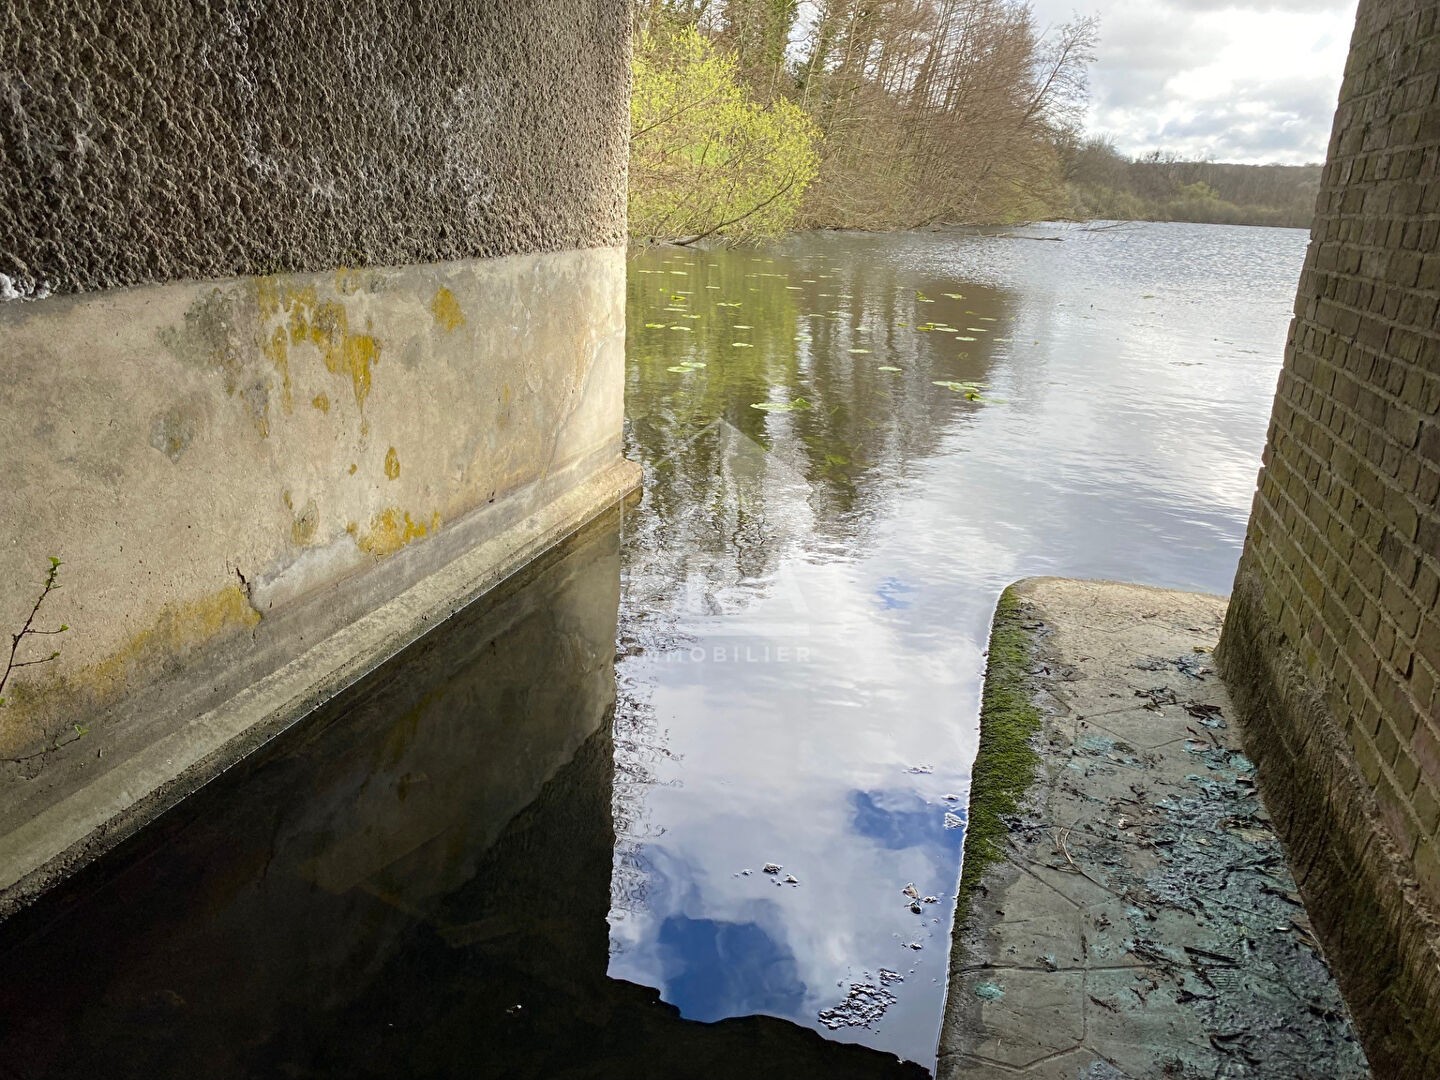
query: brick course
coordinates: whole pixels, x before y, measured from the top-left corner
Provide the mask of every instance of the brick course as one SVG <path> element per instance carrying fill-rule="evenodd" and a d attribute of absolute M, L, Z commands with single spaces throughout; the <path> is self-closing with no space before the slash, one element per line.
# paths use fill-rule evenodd
<path fill-rule="evenodd" d="M 1346 986 L 1379 1076 L 1440 1076 L 1440 669 L 1440 198 L 1440 25 L 1434 0 L 1361 0 L 1274 407 L 1248 534 L 1220 653 L 1221 665 L 1245 710 L 1267 797 L 1279 809 L 1305 807 L 1320 814 L 1286 815 L 1293 856 L 1314 868 L 1306 892 Z"/>

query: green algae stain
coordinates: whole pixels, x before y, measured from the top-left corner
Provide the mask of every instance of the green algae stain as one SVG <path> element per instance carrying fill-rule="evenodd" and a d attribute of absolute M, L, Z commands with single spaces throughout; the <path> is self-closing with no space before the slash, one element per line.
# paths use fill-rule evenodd
<path fill-rule="evenodd" d="M 1033 649 L 1032 635 L 1022 625 L 1025 618 L 1020 601 L 1012 589 L 1006 589 L 999 601 L 992 628 L 979 725 L 979 745 L 973 768 L 955 926 L 962 926 L 968 917 L 971 898 L 989 868 L 1003 858 L 1010 831 L 1004 821 L 1018 811 L 1020 802 L 1035 779 L 1040 757 L 1029 742 L 1041 727 L 1041 714 L 1033 702 L 1029 672 Z"/>

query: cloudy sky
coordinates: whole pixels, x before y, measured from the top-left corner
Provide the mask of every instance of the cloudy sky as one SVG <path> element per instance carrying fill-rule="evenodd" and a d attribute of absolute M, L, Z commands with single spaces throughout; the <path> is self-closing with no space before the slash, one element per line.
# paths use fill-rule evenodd
<path fill-rule="evenodd" d="M 1255 163 L 1300 163 L 1323 161 L 1354 18 L 1355 0 L 1033 0 L 1041 26 L 1061 24 L 1076 14 L 1100 16 L 1100 44 L 1091 75 L 1091 104 L 1087 127 L 1092 133 L 1108 135 L 1123 153 L 1137 155 L 1156 149 L 1172 151 L 1185 158 Z"/>

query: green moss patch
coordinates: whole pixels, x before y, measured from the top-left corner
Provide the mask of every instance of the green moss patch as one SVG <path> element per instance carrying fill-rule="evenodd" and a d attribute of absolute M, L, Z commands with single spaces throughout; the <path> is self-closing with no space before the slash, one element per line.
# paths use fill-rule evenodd
<path fill-rule="evenodd" d="M 1040 757 L 1029 742 L 1041 726 L 1041 716 L 1032 699 L 1030 671 L 1034 644 L 1031 633 L 1021 627 L 1025 617 L 1013 588 L 1002 593 L 992 627 L 980 717 L 978 750 L 973 770 L 956 915 L 957 927 L 968 918 L 970 899 L 990 866 L 1003 857 L 1009 831 L 1004 819 L 1018 812 L 1020 800 L 1034 781 Z"/>

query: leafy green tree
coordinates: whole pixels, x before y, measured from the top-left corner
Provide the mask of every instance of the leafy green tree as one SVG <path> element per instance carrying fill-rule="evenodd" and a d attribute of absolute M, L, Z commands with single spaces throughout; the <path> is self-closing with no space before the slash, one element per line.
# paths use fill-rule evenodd
<path fill-rule="evenodd" d="M 804 110 L 783 98 L 759 105 L 738 79 L 736 63 L 692 27 L 660 27 L 643 32 L 635 43 L 631 105 L 629 228 L 634 236 L 670 238 L 688 242 L 719 233 L 735 241 L 780 234 L 793 222 L 806 188 L 817 173 L 819 131 Z"/>

